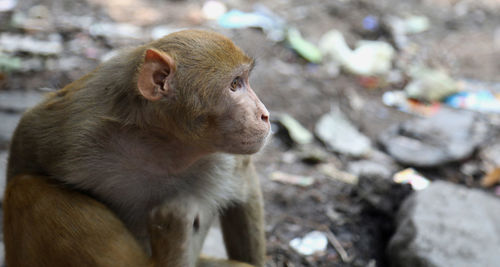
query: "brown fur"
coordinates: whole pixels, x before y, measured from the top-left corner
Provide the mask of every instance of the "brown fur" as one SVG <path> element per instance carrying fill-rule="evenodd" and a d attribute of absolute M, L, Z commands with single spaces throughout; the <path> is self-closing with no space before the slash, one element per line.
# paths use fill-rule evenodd
<path fill-rule="evenodd" d="M 182 31 L 167 36 L 159 40 L 122 53 L 66 87 L 48 96 L 46 100 L 23 116 L 12 140 L 8 165 L 8 185 L 4 207 L 6 212 L 4 229 L 7 263 L 12 266 L 142 266 L 149 264 L 156 266 L 194 266 L 207 231 L 215 216 L 220 215 L 229 258 L 263 267 L 265 248 L 261 196 L 257 178 L 249 157 L 233 154 L 251 154 L 260 149 L 269 133 L 269 114 L 248 84 L 248 77 L 254 62 L 228 39 L 216 33 L 201 31 Z M 245 266 L 231 261 L 211 263 L 208 258 L 197 263 L 204 266 Z M 230 90 L 232 82 L 238 80 L 238 90 Z M 194 220 L 201 224 L 192 230 Z"/>

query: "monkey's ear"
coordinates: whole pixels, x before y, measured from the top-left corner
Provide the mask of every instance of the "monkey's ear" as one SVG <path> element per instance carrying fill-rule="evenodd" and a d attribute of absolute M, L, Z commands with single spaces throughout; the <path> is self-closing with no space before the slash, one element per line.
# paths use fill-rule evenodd
<path fill-rule="evenodd" d="M 174 60 L 168 55 L 154 49 L 147 49 L 145 55 L 144 61 L 138 72 L 137 88 L 143 97 L 151 101 L 155 101 L 161 99 L 171 89 L 167 78 L 171 76 L 175 68 Z"/>

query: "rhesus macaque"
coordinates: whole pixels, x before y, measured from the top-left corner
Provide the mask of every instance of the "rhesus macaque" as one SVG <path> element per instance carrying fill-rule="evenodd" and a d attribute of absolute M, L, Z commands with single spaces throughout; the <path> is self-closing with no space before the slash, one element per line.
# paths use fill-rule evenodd
<path fill-rule="evenodd" d="M 156 266 L 179 267 L 202 266 L 263 266 L 265 258 L 262 198 L 257 177 L 249 155 L 258 151 L 264 144 L 270 133 L 269 113 L 251 88 L 248 81 L 254 62 L 227 38 L 217 33 L 195 30 L 175 32 L 154 42 L 121 53 L 78 80 L 51 94 L 40 104 L 27 112 L 20 121 L 11 144 L 8 166 L 8 182 L 4 203 L 4 237 L 8 267 L 33 266 Z M 215 216 L 219 216 L 229 260 L 215 260 L 199 256 L 203 241 Z"/>

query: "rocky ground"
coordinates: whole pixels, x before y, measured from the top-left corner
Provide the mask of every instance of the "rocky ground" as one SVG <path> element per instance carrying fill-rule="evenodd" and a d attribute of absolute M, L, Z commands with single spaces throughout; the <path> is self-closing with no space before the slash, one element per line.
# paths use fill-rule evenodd
<path fill-rule="evenodd" d="M 227 10 L 258 11 L 271 20 L 251 27 L 224 28 L 222 22 L 210 19 L 223 13 L 207 7 L 206 2 L 190 1 L 130 0 L 124 1 L 0 0 L 0 162 L 5 163 L 9 140 L 22 111 L 38 102 L 44 92 L 59 88 L 89 71 L 122 47 L 143 43 L 175 30 L 186 28 L 214 29 L 227 35 L 258 60 L 251 80 L 252 86 L 271 112 L 274 137 L 268 146 L 255 157 L 266 201 L 268 252 L 268 266 L 493 266 L 500 260 L 493 249 L 499 246 L 498 190 L 495 186 L 500 177 L 493 172 L 500 164 L 498 159 L 500 115 L 495 98 L 500 92 L 500 16 L 500 4 L 493 0 L 444 0 L 376 1 L 354 0 L 314 1 L 277 0 L 267 1 L 222 1 Z M 490 92 L 493 97 L 490 102 L 469 101 L 464 111 L 446 105 L 458 90 L 469 93 Z M 315 241 L 304 248 L 296 248 L 294 240 L 314 231 L 320 232 L 309 236 Z M 377 41 L 358 53 L 350 50 L 361 40 Z M 208 251 L 218 255 L 221 248 L 208 246 Z M 297 29 L 303 37 L 299 42 L 291 29 Z M 316 246 L 318 251 L 308 256 L 305 250 Z M 343 46 L 338 33 L 346 40 L 348 50 Z M 409 179 L 413 185 L 400 183 Z"/>

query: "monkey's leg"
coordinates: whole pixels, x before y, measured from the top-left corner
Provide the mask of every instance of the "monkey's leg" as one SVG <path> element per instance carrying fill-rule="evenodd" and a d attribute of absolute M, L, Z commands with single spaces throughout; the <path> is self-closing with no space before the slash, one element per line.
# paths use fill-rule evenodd
<path fill-rule="evenodd" d="M 220 218 L 227 253 L 230 259 L 248 263 L 257 266 L 264 266 L 265 262 L 265 240 L 263 210 L 263 200 L 257 175 L 252 164 L 243 164 L 240 170 L 247 184 L 248 196 L 246 202 L 237 203 L 224 210 Z"/>
<path fill-rule="evenodd" d="M 8 183 L 3 204 L 4 212 L 4 237 L 7 265 L 14 267 L 35 267 L 39 266 L 62 267 L 101 266 L 105 267 L 124 266 L 138 267 L 147 266 L 159 266 L 147 255 L 124 225 L 107 207 L 95 200 L 82 194 L 68 190 L 54 183 L 43 177 L 26 175 L 16 177 Z M 165 266 L 178 266 L 176 265 L 161 265 Z"/>
<path fill-rule="evenodd" d="M 252 267 L 254 266 L 245 263 L 229 260 L 220 259 L 216 259 L 205 257 L 200 257 L 196 265 L 196 267 Z"/>

